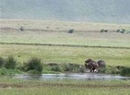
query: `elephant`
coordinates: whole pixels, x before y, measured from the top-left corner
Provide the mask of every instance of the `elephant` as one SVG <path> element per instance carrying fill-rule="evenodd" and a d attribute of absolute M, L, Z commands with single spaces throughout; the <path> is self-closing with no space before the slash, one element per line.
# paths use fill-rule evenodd
<path fill-rule="evenodd" d="M 99 60 L 97 61 L 99 68 L 105 68 L 106 66 L 106 62 L 102 60 Z"/>
<path fill-rule="evenodd" d="M 85 61 L 85 67 L 90 69 L 90 72 L 93 72 L 98 69 L 98 65 L 97 62 L 91 59 L 89 59 Z"/>

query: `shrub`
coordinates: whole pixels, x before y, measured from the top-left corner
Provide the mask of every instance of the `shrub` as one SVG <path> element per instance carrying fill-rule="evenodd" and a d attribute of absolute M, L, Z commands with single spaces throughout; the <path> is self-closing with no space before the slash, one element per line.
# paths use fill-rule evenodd
<path fill-rule="evenodd" d="M 108 32 L 108 30 L 104 30 L 104 32 Z"/>
<path fill-rule="evenodd" d="M 38 72 L 36 73 L 41 73 L 43 69 L 43 67 L 40 59 L 36 58 L 31 58 L 28 62 L 24 63 L 23 69 L 25 70 L 23 71 L 34 71 L 35 73 Z"/>
<path fill-rule="evenodd" d="M 63 64 L 63 67 L 64 71 L 71 72 L 84 72 L 84 68 L 81 66 L 77 64 L 71 63 L 66 63 L 68 64 Z"/>
<path fill-rule="evenodd" d="M 124 34 L 126 30 L 124 29 L 118 29 L 117 32 L 120 33 Z"/>
<path fill-rule="evenodd" d="M 61 70 L 59 65 L 56 65 L 51 67 L 51 71 L 59 71 L 60 73 Z"/>
<path fill-rule="evenodd" d="M 71 29 L 67 32 L 69 33 L 73 33 L 74 31 L 74 29 Z"/>
<path fill-rule="evenodd" d="M 118 28 L 117 33 L 120 33 L 120 29 L 119 30 Z"/>
<path fill-rule="evenodd" d="M 5 60 L 1 57 L 0 58 L 0 67 L 1 67 L 5 64 Z"/>
<path fill-rule="evenodd" d="M 20 27 L 20 31 L 24 31 L 25 30 L 24 27 Z"/>
<path fill-rule="evenodd" d="M 100 29 L 102 30 L 99 32 L 103 33 L 104 31 L 104 29 Z"/>
<path fill-rule="evenodd" d="M 79 72 L 84 73 L 85 73 L 85 69 L 87 69 L 83 66 L 79 66 Z"/>
<path fill-rule="evenodd" d="M 16 65 L 16 60 L 12 57 L 14 56 L 7 56 L 9 57 L 5 60 L 5 64 L 3 64 L 4 67 L 8 69 L 15 69 Z"/>
<path fill-rule="evenodd" d="M 64 66 L 64 71 L 67 71 L 72 72 L 73 71 L 73 67 L 72 64 L 64 64 L 63 68 Z"/>
<path fill-rule="evenodd" d="M 105 73 L 106 72 L 106 68 L 99 68 L 98 71 L 100 73 Z"/>
<path fill-rule="evenodd" d="M 123 29 L 119 32 L 121 33 L 125 33 L 125 29 Z"/>
<path fill-rule="evenodd" d="M 105 31 L 105 29 L 101 29 L 100 33 L 107 32 L 108 32 L 107 28 Z"/>
<path fill-rule="evenodd" d="M 121 75 L 126 76 L 130 76 L 130 68 L 126 67 L 121 70 Z"/>

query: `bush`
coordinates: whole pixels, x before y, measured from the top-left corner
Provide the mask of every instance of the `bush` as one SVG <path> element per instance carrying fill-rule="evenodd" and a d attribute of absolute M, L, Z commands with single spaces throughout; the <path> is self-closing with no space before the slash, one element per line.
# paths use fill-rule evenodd
<path fill-rule="evenodd" d="M 61 72 L 60 66 L 58 65 L 53 66 L 51 67 L 51 71 L 56 71 Z"/>
<path fill-rule="evenodd" d="M 16 60 L 12 57 L 14 56 L 7 56 L 9 57 L 5 60 L 5 64 L 3 64 L 4 67 L 8 69 L 15 69 L 16 65 Z"/>
<path fill-rule="evenodd" d="M 23 71 L 34 71 L 35 73 L 38 72 L 36 73 L 41 73 L 43 69 L 43 67 L 40 59 L 36 58 L 31 58 L 28 62 L 24 63 L 23 69 L 25 70 Z"/>
<path fill-rule="evenodd" d="M 116 68 L 118 67 L 113 66 L 115 67 L 111 66 L 107 66 L 103 69 L 98 71 L 101 73 L 112 74 L 120 74 L 120 70 L 118 69 Z"/>
<path fill-rule="evenodd" d="M 124 29 L 118 29 L 117 32 L 120 33 L 124 34 L 126 30 Z"/>
<path fill-rule="evenodd" d="M 67 64 L 63 64 L 63 70 L 69 72 L 84 72 L 84 68 L 78 64 L 70 63 L 65 63 Z"/>
<path fill-rule="evenodd" d="M 67 32 L 69 33 L 73 33 L 74 31 L 74 29 L 71 29 Z"/>
<path fill-rule="evenodd" d="M 102 29 L 101 29 L 100 33 L 107 32 L 108 32 L 108 30 Z"/>
<path fill-rule="evenodd" d="M 1 67 L 5 64 L 5 60 L 1 57 L 0 58 L 0 67 Z"/>
<path fill-rule="evenodd" d="M 20 27 L 20 31 L 24 31 L 25 30 L 24 27 Z"/>
<path fill-rule="evenodd" d="M 119 30 L 118 28 L 117 33 L 120 33 L 120 29 Z"/>
<path fill-rule="evenodd" d="M 79 65 L 79 72 L 84 73 L 85 73 L 85 69 L 87 69 L 85 67 L 81 65 L 80 67 Z"/>
<path fill-rule="evenodd" d="M 72 72 L 73 71 L 73 67 L 72 64 L 66 64 L 68 63 L 62 65 L 64 65 L 63 68 L 64 66 L 64 71 L 67 71 Z"/>
<path fill-rule="evenodd" d="M 126 67 L 121 70 L 121 75 L 126 76 L 130 76 L 130 68 Z"/>
<path fill-rule="evenodd" d="M 99 68 L 98 71 L 100 73 L 105 73 L 106 72 L 106 68 Z"/>
<path fill-rule="evenodd" d="M 103 33 L 104 31 L 104 29 L 100 29 L 102 30 L 99 32 Z"/>

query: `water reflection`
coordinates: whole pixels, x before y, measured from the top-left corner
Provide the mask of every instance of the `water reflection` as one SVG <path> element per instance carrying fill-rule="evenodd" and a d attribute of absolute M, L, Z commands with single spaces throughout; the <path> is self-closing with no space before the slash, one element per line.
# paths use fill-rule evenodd
<path fill-rule="evenodd" d="M 38 75 L 24 74 L 16 74 L 13 78 L 21 79 L 30 80 L 35 80 L 33 79 L 40 80 L 49 80 L 62 79 L 60 80 L 65 79 L 72 79 L 77 80 L 75 79 L 86 80 L 130 80 L 130 77 L 125 77 L 117 75 L 112 75 L 104 74 L 90 73 L 81 74 L 77 73 L 69 73 L 65 74 L 46 74 Z"/>

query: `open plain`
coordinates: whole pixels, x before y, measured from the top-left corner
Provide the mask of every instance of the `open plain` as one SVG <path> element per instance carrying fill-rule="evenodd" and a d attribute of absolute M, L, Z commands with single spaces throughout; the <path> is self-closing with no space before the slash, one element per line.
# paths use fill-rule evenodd
<path fill-rule="evenodd" d="M 72 63 L 82 65 L 84 65 L 84 60 L 91 58 L 95 60 L 101 59 L 105 60 L 108 66 L 112 66 L 114 67 L 119 66 L 123 66 L 130 67 L 130 33 L 129 35 L 130 28 L 130 24 L 116 24 L 94 23 L 89 23 L 71 22 L 51 21 L 29 20 L 0 20 L 0 56 L 5 58 L 11 55 L 18 61 L 17 65 L 21 65 L 27 60 L 32 57 L 37 57 L 42 60 L 43 64 L 54 63 L 62 64 L 67 63 Z M 36 80 L 24 80 L 14 79 L 8 76 L 0 76 L 0 94 L 3 95 L 44 95 L 42 94 L 49 95 L 95 95 L 93 94 L 100 95 L 130 95 L 130 80 L 118 80 L 104 81 L 96 80 L 98 81 L 86 80 L 83 81 L 79 80 L 57 80 L 49 81 L 51 80 L 46 81 Z M 124 33 L 117 33 L 117 29 L 124 29 L 127 31 Z M 107 29 L 109 32 L 101 32 L 102 29 Z M 67 32 L 72 29 L 74 29 L 72 33 Z"/>

